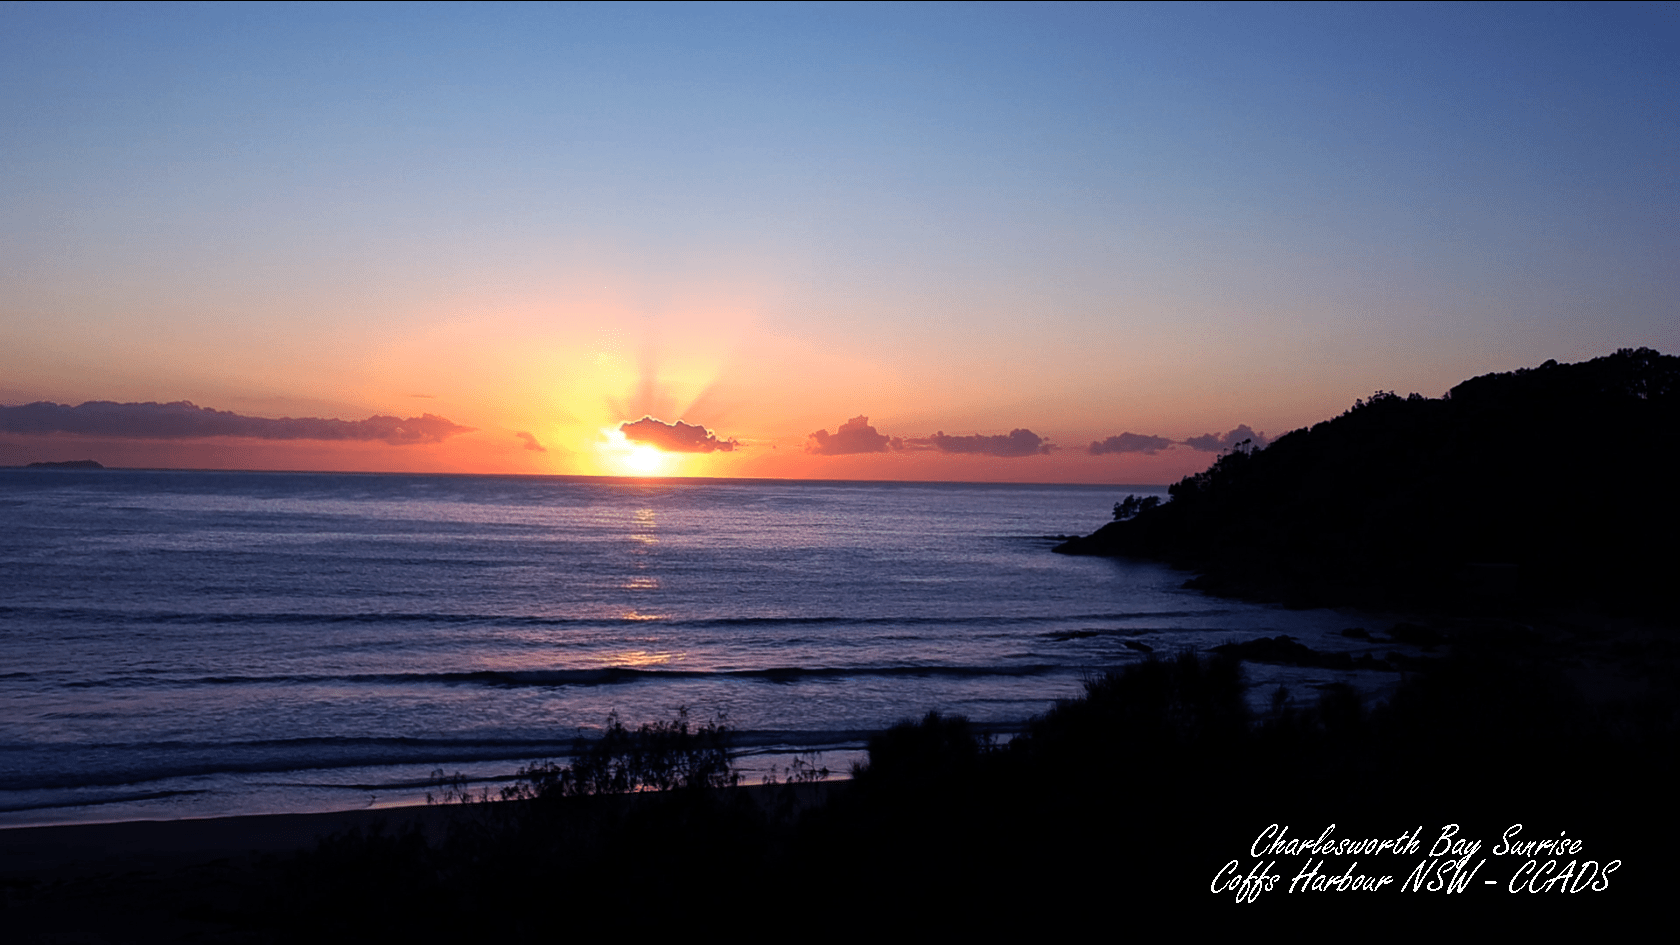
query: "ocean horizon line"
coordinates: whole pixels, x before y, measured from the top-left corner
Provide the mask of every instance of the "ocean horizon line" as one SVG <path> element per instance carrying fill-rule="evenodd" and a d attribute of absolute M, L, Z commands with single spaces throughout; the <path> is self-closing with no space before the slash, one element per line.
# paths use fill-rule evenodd
<path fill-rule="evenodd" d="M 57 473 L 120 472 L 215 473 L 267 475 L 321 475 L 546 480 L 569 482 L 664 485 L 695 484 L 738 485 L 787 484 L 821 486 L 880 485 L 911 486 L 957 486 L 1034 488 L 1041 487 L 1100 489 L 1166 489 L 1171 483 L 1118 483 L 993 480 L 883 479 L 838 479 L 758 477 L 661 476 L 656 477 L 570 474 L 492 472 L 438 472 L 416 471 L 300 469 L 237 469 L 223 468 L 102 466 L 97 469 L 68 469 L 28 464 L 0 465 L 0 471 L 21 470 L 45 471 Z"/>

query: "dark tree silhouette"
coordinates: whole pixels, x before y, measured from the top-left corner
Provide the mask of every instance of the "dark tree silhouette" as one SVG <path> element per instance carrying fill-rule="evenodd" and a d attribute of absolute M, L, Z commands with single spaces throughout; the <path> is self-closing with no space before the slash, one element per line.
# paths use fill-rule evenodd
<path fill-rule="evenodd" d="M 1550 361 L 1536 368 L 1472 378 L 1437 399 L 1378 390 L 1337 418 L 1285 435 L 1263 450 L 1236 448 L 1168 489 L 1172 500 L 1152 509 L 1116 507 L 1116 520 L 1093 535 L 1057 547 L 1063 553 L 1131 555 L 1160 559 L 1200 571 L 1199 586 L 1212 590 L 1291 602 L 1495 606 L 1523 600 L 1550 606 L 1571 603 L 1650 613 L 1667 610 L 1660 590 L 1677 563 L 1672 536 L 1680 525 L 1680 500 L 1671 485 L 1680 435 L 1680 359 L 1641 347 L 1569 366 Z"/>

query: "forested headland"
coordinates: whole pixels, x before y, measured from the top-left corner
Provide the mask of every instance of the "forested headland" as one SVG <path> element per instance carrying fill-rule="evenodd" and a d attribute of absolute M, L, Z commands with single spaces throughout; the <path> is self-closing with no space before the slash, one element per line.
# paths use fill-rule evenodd
<path fill-rule="evenodd" d="M 1571 365 L 1548 361 L 1539 367 L 1469 378 L 1438 398 L 1378 391 L 1340 416 L 1282 436 L 1262 450 L 1240 446 L 1220 457 L 1209 469 L 1170 486 L 1170 501 L 1139 510 L 1055 549 L 1068 554 L 1125 555 L 1158 559 L 1198 572 L 1193 585 L 1208 591 L 1306 605 L 1340 604 L 1475 611 L 1571 607 L 1662 617 L 1672 614 L 1666 586 L 1673 572 L 1680 499 L 1674 486 L 1680 447 L 1680 359 L 1641 347 Z"/>

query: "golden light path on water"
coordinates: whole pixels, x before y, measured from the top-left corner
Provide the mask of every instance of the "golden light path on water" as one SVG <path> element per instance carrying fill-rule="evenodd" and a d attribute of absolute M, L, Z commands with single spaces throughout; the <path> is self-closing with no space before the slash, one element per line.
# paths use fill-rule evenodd
<path fill-rule="evenodd" d="M 617 668 L 637 668 L 662 665 L 681 660 L 687 655 L 683 653 L 657 652 L 637 649 L 618 652 L 606 655 L 601 658 L 606 665 Z"/>

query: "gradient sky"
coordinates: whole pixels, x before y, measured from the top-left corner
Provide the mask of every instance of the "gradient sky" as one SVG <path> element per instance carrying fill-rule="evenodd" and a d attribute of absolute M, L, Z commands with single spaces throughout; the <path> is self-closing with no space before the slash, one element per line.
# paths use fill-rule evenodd
<path fill-rule="evenodd" d="M 1680 16 L 1674 5 L 261 6 L 7 4 L 0 16 L 0 463 L 93 458 L 115 466 L 1165 483 L 1199 468 L 1227 433 L 1243 425 L 1272 436 L 1327 418 L 1377 389 L 1438 395 L 1468 376 L 1644 346 L 1679 352 Z M 38 402 L 190 403 L 221 413 L 157 407 L 17 410 Z"/>

